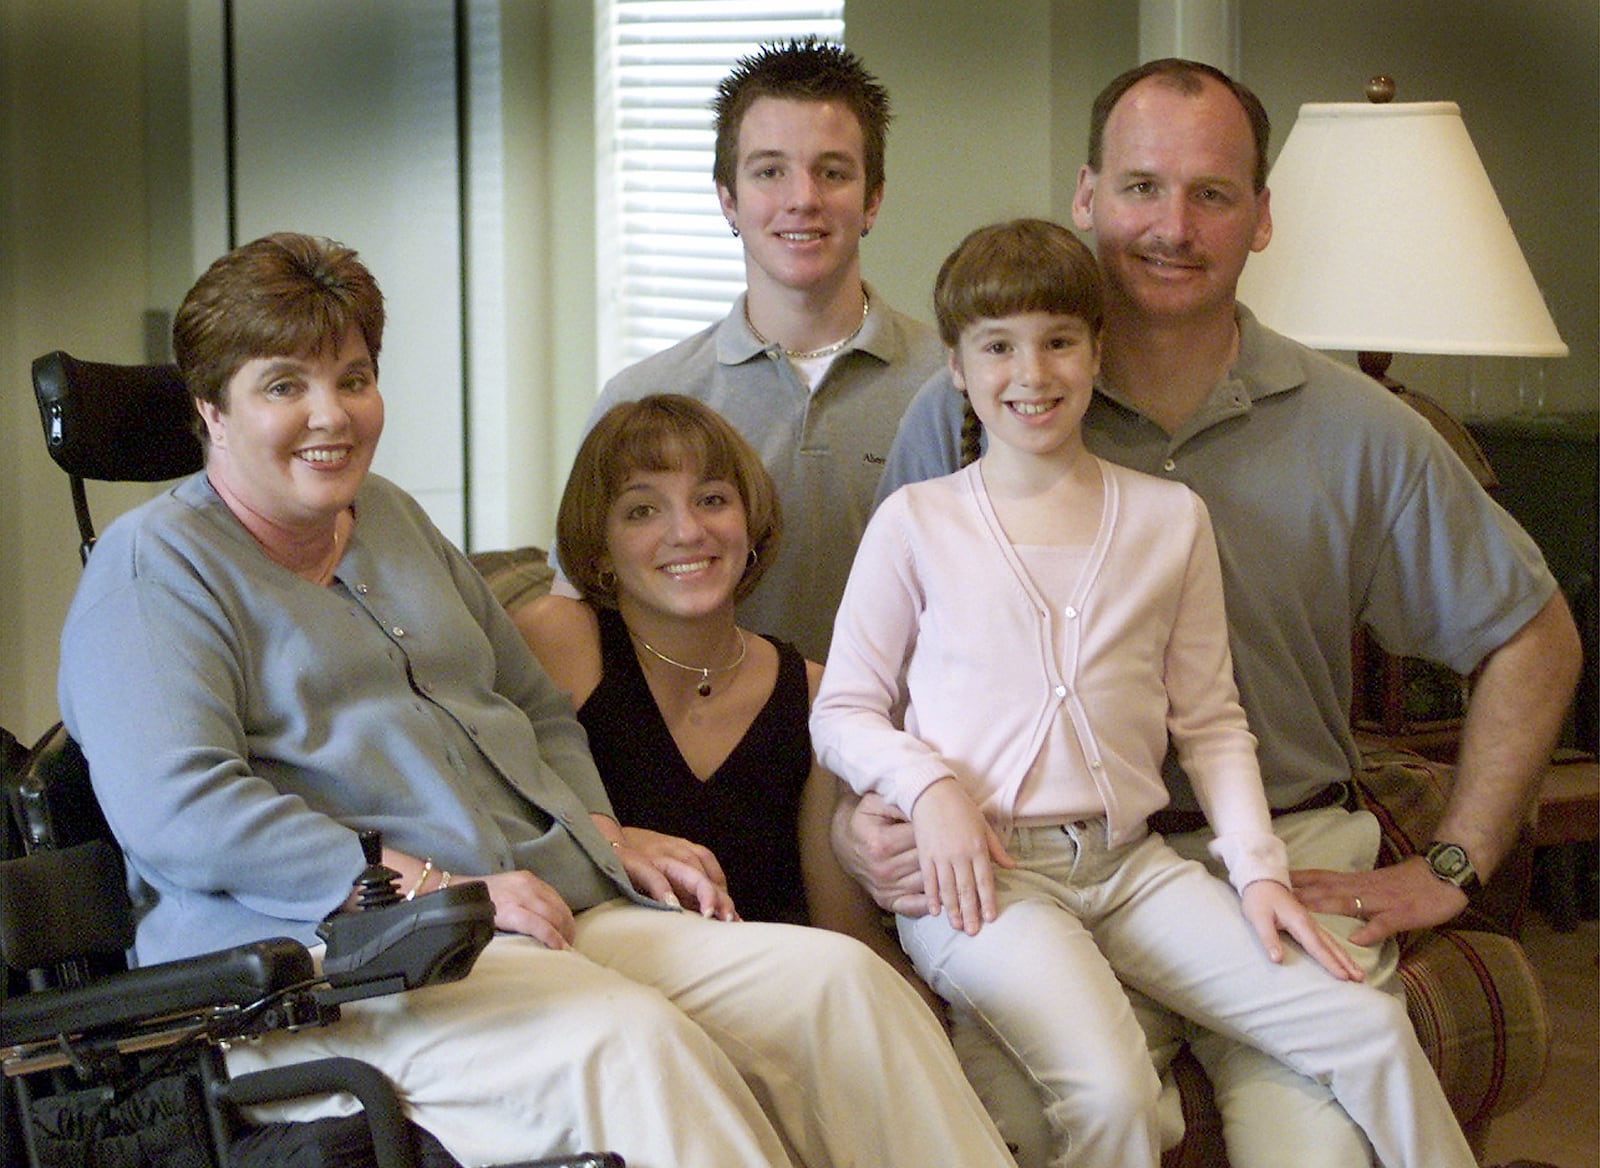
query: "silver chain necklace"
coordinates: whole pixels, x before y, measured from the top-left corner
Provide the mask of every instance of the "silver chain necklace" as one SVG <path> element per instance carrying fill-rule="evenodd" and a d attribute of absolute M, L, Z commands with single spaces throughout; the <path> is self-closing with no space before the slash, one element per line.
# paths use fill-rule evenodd
<path fill-rule="evenodd" d="M 818 359 L 832 355 L 840 351 L 857 338 L 864 327 L 870 307 L 870 302 L 863 290 L 863 307 L 861 319 L 853 332 L 838 341 L 814 350 L 804 351 L 783 348 L 782 353 L 791 360 L 802 361 Z M 744 312 L 747 326 L 758 341 L 765 347 L 773 344 L 756 327 L 750 317 L 747 298 Z"/>

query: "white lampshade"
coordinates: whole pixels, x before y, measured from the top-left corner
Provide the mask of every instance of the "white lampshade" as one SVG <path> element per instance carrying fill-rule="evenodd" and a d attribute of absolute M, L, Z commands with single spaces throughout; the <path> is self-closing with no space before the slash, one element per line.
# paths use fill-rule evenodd
<path fill-rule="evenodd" d="M 1472 143 L 1455 102 L 1304 104 L 1269 177 L 1273 234 L 1269 247 L 1250 258 L 1240 282 L 1239 297 L 1267 325 L 1314 348 L 1357 351 L 1550 357 L 1568 355 Z"/>

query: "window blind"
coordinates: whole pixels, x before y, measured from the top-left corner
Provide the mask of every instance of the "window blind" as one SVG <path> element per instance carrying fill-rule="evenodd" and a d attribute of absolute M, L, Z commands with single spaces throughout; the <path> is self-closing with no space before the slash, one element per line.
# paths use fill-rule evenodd
<path fill-rule="evenodd" d="M 743 251 L 721 215 L 712 178 L 714 135 L 710 105 L 716 86 L 738 59 L 769 43 L 811 35 L 842 43 L 844 2 L 736 0 L 597 0 L 597 237 L 600 381 L 722 318 L 744 286 Z"/>

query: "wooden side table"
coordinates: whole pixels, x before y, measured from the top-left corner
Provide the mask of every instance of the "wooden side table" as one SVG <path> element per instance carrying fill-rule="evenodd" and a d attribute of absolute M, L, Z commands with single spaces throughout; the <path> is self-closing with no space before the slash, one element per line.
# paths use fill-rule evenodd
<path fill-rule="evenodd" d="M 1600 763 L 1589 757 L 1563 759 L 1559 754 L 1544 776 L 1537 801 L 1534 831 L 1539 899 L 1556 931 L 1570 932 L 1587 911 L 1593 911 L 1593 890 L 1586 895 L 1581 884 L 1594 879 L 1596 856 L 1600 846 Z"/>

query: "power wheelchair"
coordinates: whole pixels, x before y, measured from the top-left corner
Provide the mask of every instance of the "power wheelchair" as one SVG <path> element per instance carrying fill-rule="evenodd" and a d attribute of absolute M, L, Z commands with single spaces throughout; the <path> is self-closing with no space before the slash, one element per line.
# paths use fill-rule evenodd
<path fill-rule="evenodd" d="M 4 1073 L 2 1147 L 5 1167 L 159 1165 L 163 1168 L 461 1168 L 433 1137 L 408 1121 L 392 1083 L 374 1067 L 350 1058 L 325 1058 L 230 1078 L 223 1061 L 226 1044 L 274 1030 L 322 1026 L 337 1020 L 341 1003 L 464 978 L 493 934 L 493 906 L 482 883 L 462 883 L 409 902 L 399 896 L 375 834 L 362 837 L 368 865 L 357 879 L 358 911 L 330 918 L 318 931 L 327 944 L 320 971 L 303 944 L 281 937 L 181 961 L 129 969 L 124 958 L 134 940 L 134 918 L 121 855 L 94 798 L 83 753 L 58 724 L 30 749 L 3 735 L 5 813 L 0 816 L 0 954 L 6 966 L 0 996 L 0 1067 Z M 200 470 L 204 453 L 189 423 L 193 407 L 175 368 L 162 365 L 125 366 L 83 362 L 57 351 L 33 362 L 34 387 L 49 454 L 67 474 L 85 562 L 96 540 L 85 481 L 160 482 Z M 240 1110 L 251 1105 L 335 1091 L 353 1095 L 363 1109 L 355 1116 L 294 1123 L 248 1124 Z M 531 1160 L 507 1168 L 624 1168 L 616 1153 L 598 1152 Z"/>

